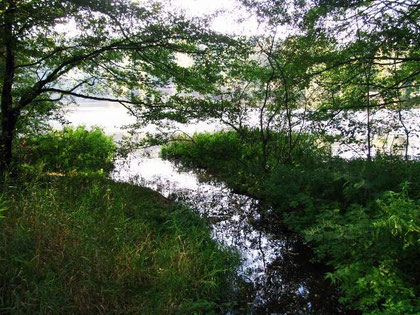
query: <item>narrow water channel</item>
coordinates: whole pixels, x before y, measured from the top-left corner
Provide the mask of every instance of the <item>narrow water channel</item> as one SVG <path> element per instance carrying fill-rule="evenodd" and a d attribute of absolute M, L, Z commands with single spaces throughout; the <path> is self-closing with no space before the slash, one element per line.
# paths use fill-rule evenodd
<path fill-rule="evenodd" d="M 347 313 L 338 302 L 337 291 L 324 279 L 325 267 L 311 262 L 311 252 L 297 235 L 286 231 L 279 230 L 274 233 L 268 233 L 256 228 L 259 217 L 260 202 L 247 196 L 234 193 L 222 183 L 203 178 L 197 172 L 181 170 L 175 163 L 161 159 L 159 155 L 160 147 L 154 147 L 143 151 L 132 153 L 128 158 L 117 161 L 115 170 L 112 176 L 114 180 L 128 182 L 148 187 L 157 191 L 166 197 L 186 204 L 197 211 L 206 219 L 212 230 L 212 237 L 221 244 L 236 249 L 240 254 L 243 262 L 237 274 L 243 279 L 236 311 L 240 313 L 287 314 L 343 314 Z"/>

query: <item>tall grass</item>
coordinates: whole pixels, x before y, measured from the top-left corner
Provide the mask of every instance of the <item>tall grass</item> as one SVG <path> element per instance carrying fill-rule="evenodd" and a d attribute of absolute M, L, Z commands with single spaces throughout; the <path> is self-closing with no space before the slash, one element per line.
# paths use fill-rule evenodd
<path fill-rule="evenodd" d="M 148 189 L 110 181 L 101 176 L 86 176 L 64 177 L 40 176 L 35 180 L 23 179 L 3 184 L 2 195 L 8 202 L 7 216 L 0 222 L 0 312 L 23 313 L 97 313 L 168 313 L 190 311 L 220 311 L 225 308 L 230 289 L 229 280 L 233 275 L 238 257 L 226 249 L 220 248 L 209 236 L 209 231 L 197 215 L 178 205 L 171 204 L 160 195 Z"/>
<path fill-rule="evenodd" d="M 43 313 L 109 313 L 132 314 L 195 313 L 221 312 L 230 308 L 229 301 L 233 300 L 231 284 L 239 261 L 238 255 L 220 246 L 210 238 L 210 231 L 197 214 L 178 204 L 171 203 L 159 194 L 149 189 L 109 180 L 105 175 L 111 169 L 114 146 L 111 140 L 98 129 L 88 131 L 83 128 L 65 130 L 22 140 L 21 145 L 16 153 L 19 158 L 14 175 L 0 178 L 0 216 L 3 209 L 8 208 L 0 222 L 0 313 L 24 314 Z"/>

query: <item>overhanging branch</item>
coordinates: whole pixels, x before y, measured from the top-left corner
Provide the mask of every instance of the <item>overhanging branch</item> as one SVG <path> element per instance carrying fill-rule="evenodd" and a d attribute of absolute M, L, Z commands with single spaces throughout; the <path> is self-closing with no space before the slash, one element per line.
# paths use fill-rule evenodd
<path fill-rule="evenodd" d="M 80 98 L 93 100 L 100 101 L 105 101 L 128 105 L 126 104 L 135 105 L 142 105 L 151 108 L 167 108 L 164 106 L 158 105 L 154 105 L 149 103 L 138 101 L 133 101 L 115 98 L 103 97 L 89 95 L 77 93 L 72 91 L 73 90 L 64 90 L 53 88 L 46 88 L 48 89 L 44 89 L 40 92 L 45 92 L 60 93 L 60 94 L 72 96 Z"/>

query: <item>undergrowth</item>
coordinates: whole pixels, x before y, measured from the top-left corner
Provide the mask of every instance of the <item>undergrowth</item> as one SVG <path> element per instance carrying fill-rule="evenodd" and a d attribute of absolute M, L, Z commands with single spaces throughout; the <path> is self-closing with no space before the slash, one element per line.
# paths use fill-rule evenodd
<path fill-rule="evenodd" d="M 158 194 L 148 189 L 111 181 L 101 176 L 85 176 L 61 177 L 41 176 L 34 180 L 26 179 L 2 184 L 10 187 L 2 191 L 3 199 L 7 200 L 7 214 L 0 224 L 0 311 L 15 313 L 44 313 L 79 312 L 156 313 L 192 310 L 201 311 L 220 311 L 229 294 L 229 278 L 233 275 L 237 257 L 210 239 L 208 229 L 198 216 L 182 206 L 171 204 Z"/>
<path fill-rule="evenodd" d="M 112 137 L 105 135 L 103 131 L 97 126 L 88 131 L 85 127 L 81 126 L 76 128 L 70 127 L 66 127 L 61 130 L 54 130 L 48 133 L 19 138 L 15 150 L 21 167 L 25 165 L 35 168 L 42 172 L 81 173 L 102 173 L 107 174 L 112 170 L 115 147 Z"/>

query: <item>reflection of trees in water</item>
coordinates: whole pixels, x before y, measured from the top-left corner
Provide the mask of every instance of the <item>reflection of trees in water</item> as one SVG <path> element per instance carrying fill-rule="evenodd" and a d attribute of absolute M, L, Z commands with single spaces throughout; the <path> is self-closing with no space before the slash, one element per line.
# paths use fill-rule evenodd
<path fill-rule="evenodd" d="M 184 191 L 177 199 L 185 202 L 199 210 L 212 226 L 214 237 L 220 241 L 239 250 L 245 259 L 241 275 L 248 281 L 248 285 L 243 285 L 245 291 L 242 296 L 244 302 L 253 302 L 252 311 L 256 313 L 306 314 L 310 313 L 319 314 L 332 314 L 347 313 L 339 303 L 337 291 L 323 275 L 328 271 L 324 265 L 311 263 L 312 254 L 310 249 L 304 244 L 300 237 L 288 231 L 278 229 L 279 224 L 271 223 L 278 228 L 269 230 L 277 235 L 268 238 L 263 231 L 257 230 L 251 222 L 258 222 L 259 212 L 259 203 L 251 198 L 230 193 L 225 194 L 212 191 L 202 191 L 199 195 Z"/>
<path fill-rule="evenodd" d="M 291 314 L 347 314 L 338 303 L 337 291 L 324 277 L 326 270 L 324 265 L 311 263 L 312 254 L 310 250 L 297 235 L 286 230 L 277 222 L 267 220 L 259 214 L 268 212 L 262 211 L 260 202 L 252 198 L 234 193 L 223 184 L 213 181 L 200 182 L 195 173 L 191 172 L 178 173 L 171 170 L 171 174 L 156 176 L 142 177 L 141 169 L 142 161 L 153 159 L 159 165 L 160 159 L 156 157 L 138 159 L 137 165 L 129 162 L 119 166 L 114 176 L 117 180 L 128 181 L 155 189 L 170 199 L 184 203 L 196 210 L 207 220 L 212 229 L 212 237 L 222 244 L 234 248 L 239 251 L 243 259 L 242 267 L 238 272 L 242 279 L 238 284 L 241 288 L 238 293 L 238 312 Z M 186 174 L 192 180 L 186 183 L 185 178 Z M 174 170 L 177 170 L 175 165 L 171 164 Z"/>
<path fill-rule="evenodd" d="M 337 291 L 324 276 L 327 271 L 326 267 L 320 264 L 311 263 L 312 253 L 297 237 L 292 237 L 284 240 L 284 246 L 279 256 L 268 264 L 264 276 L 257 279 L 255 283 L 256 288 L 261 298 L 261 302 L 255 306 L 256 312 L 278 312 L 284 314 L 296 314 L 303 313 L 326 314 L 351 313 L 345 311 L 338 302 L 338 298 Z"/>

